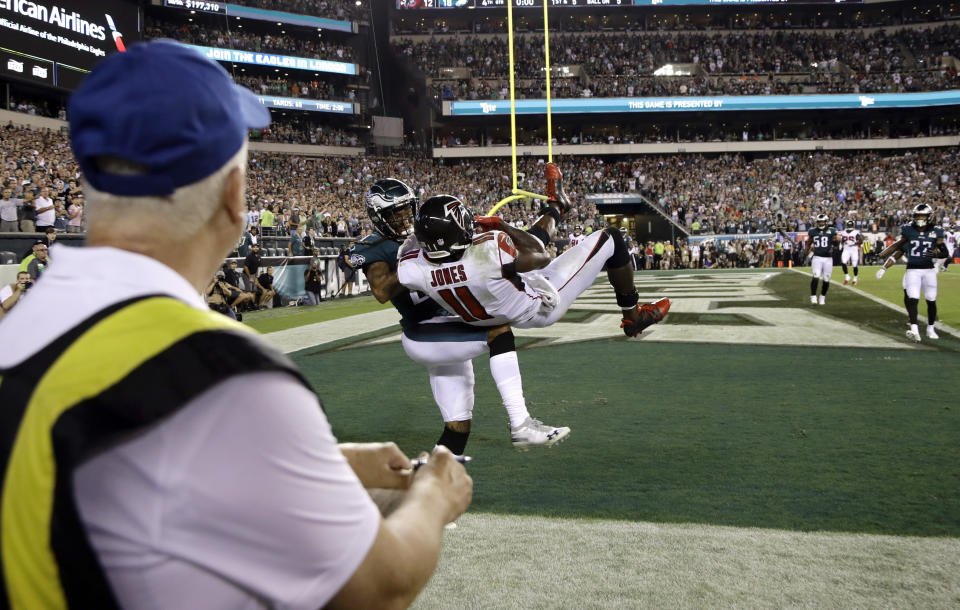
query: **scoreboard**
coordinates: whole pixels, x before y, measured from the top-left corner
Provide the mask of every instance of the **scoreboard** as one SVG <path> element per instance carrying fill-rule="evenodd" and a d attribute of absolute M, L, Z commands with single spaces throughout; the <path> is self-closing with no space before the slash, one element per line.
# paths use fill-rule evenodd
<path fill-rule="evenodd" d="M 112 53 L 125 51 L 126 46 L 141 39 L 139 5 L 132 0 L 16 0 L 0 0 L 0 76 L 42 85 L 74 89 L 93 66 L 101 59 Z"/>

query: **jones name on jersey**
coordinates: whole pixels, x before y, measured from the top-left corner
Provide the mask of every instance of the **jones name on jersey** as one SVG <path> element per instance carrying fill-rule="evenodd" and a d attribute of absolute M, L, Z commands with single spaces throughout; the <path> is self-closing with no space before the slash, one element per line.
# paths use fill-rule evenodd
<path fill-rule="evenodd" d="M 473 324 L 491 326 L 529 319 L 537 313 L 541 304 L 541 296 L 523 282 L 523 275 L 512 271 L 517 255 L 516 247 L 508 234 L 496 230 L 478 234 L 459 260 L 444 264 L 428 261 L 415 238 L 409 238 L 401 249 L 397 270 L 399 282 L 411 290 L 425 294 L 450 312 Z"/>

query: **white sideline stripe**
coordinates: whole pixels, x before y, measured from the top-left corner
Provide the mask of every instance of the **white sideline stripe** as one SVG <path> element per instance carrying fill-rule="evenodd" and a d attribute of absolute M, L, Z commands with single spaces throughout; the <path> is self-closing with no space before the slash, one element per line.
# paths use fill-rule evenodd
<path fill-rule="evenodd" d="M 291 353 L 303 349 L 317 346 L 366 333 L 398 325 L 400 316 L 394 308 L 379 311 L 345 317 L 334 320 L 326 321 L 264 334 L 263 338 L 284 353 Z"/>
<path fill-rule="evenodd" d="M 907 316 L 907 313 L 905 308 L 885 300 L 862 290 L 851 285 L 844 285 L 839 282 L 831 282 L 831 286 L 837 286 L 854 292 L 859 295 Z M 960 339 L 960 330 L 953 328 L 939 320 L 935 323 L 937 329 Z M 807 272 L 794 268 L 789 270 L 813 278 L 812 273 Z M 918 320 L 927 321 L 926 316 L 918 313 Z"/>
<path fill-rule="evenodd" d="M 750 608 L 798 607 L 815 608 L 855 607 L 860 608 L 954 608 L 960 593 L 960 538 L 924 537 L 794 531 L 695 524 L 670 524 L 616 520 L 566 519 L 467 512 L 457 522 L 458 528 L 444 532 L 443 552 L 433 578 L 412 607 L 418 610 L 461 608 L 689 608 L 731 607 Z"/>

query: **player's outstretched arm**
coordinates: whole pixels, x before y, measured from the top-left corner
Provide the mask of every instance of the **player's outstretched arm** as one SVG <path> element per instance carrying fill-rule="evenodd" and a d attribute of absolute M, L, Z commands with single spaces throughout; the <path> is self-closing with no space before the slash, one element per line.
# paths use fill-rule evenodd
<path fill-rule="evenodd" d="M 543 268 L 552 261 L 552 257 L 546 250 L 540 240 L 525 231 L 513 227 L 501 222 L 500 230 L 506 233 L 512 240 L 517 249 L 516 266 L 516 271 L 520 273 Z"/>
<path fill-rule="evenodd" d="M 396 270 L 391 271 L 388 264 L 382 261 L 376 261 L 368 266 L 365 273 L 374 296 L 381 303 L 385 303 L 394 297 L 406 290 L 399 282 Z"/>
<path fill-rule="evenodd" d="M 901 237 L 900 239 L 892 244 L 881 252 L 878 257 L 881 258 L 887 258 L 892 256 L 895 252 L 899 252 L 902 248 L 902 246 L 906 244 L 908 240 L 904 237 Z"/>
<path fill-rule="evenodd" d="M 890 256 L 889 255 L 876 273 L 876 279 L 882 279 L 887 269 L 894 264 L 895 264 L 897 259 L 901 257 L 903 253 L 902 250 L 894 250 Z M 884 250 L 881 254 L 881 259 L 885 253 L 893 248 L 893 244 L 891 247 Z M 907 240 L 901 240 L 905 242 Z"/>

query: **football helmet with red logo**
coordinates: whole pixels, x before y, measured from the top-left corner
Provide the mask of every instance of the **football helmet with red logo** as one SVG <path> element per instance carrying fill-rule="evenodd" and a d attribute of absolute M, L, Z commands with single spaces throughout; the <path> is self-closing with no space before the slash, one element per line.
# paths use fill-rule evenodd
<path fill-rule="evenodd" d="M 427 258 L 434 261 L 459 259 L 465 249 L 471 244 L 474 233 L 474 219 L 472 214 L 459 199 L 451 195 L 436 195 L 425 200 L 418 210 L 414 224 L 414 234 L 421 245 Z"/>

